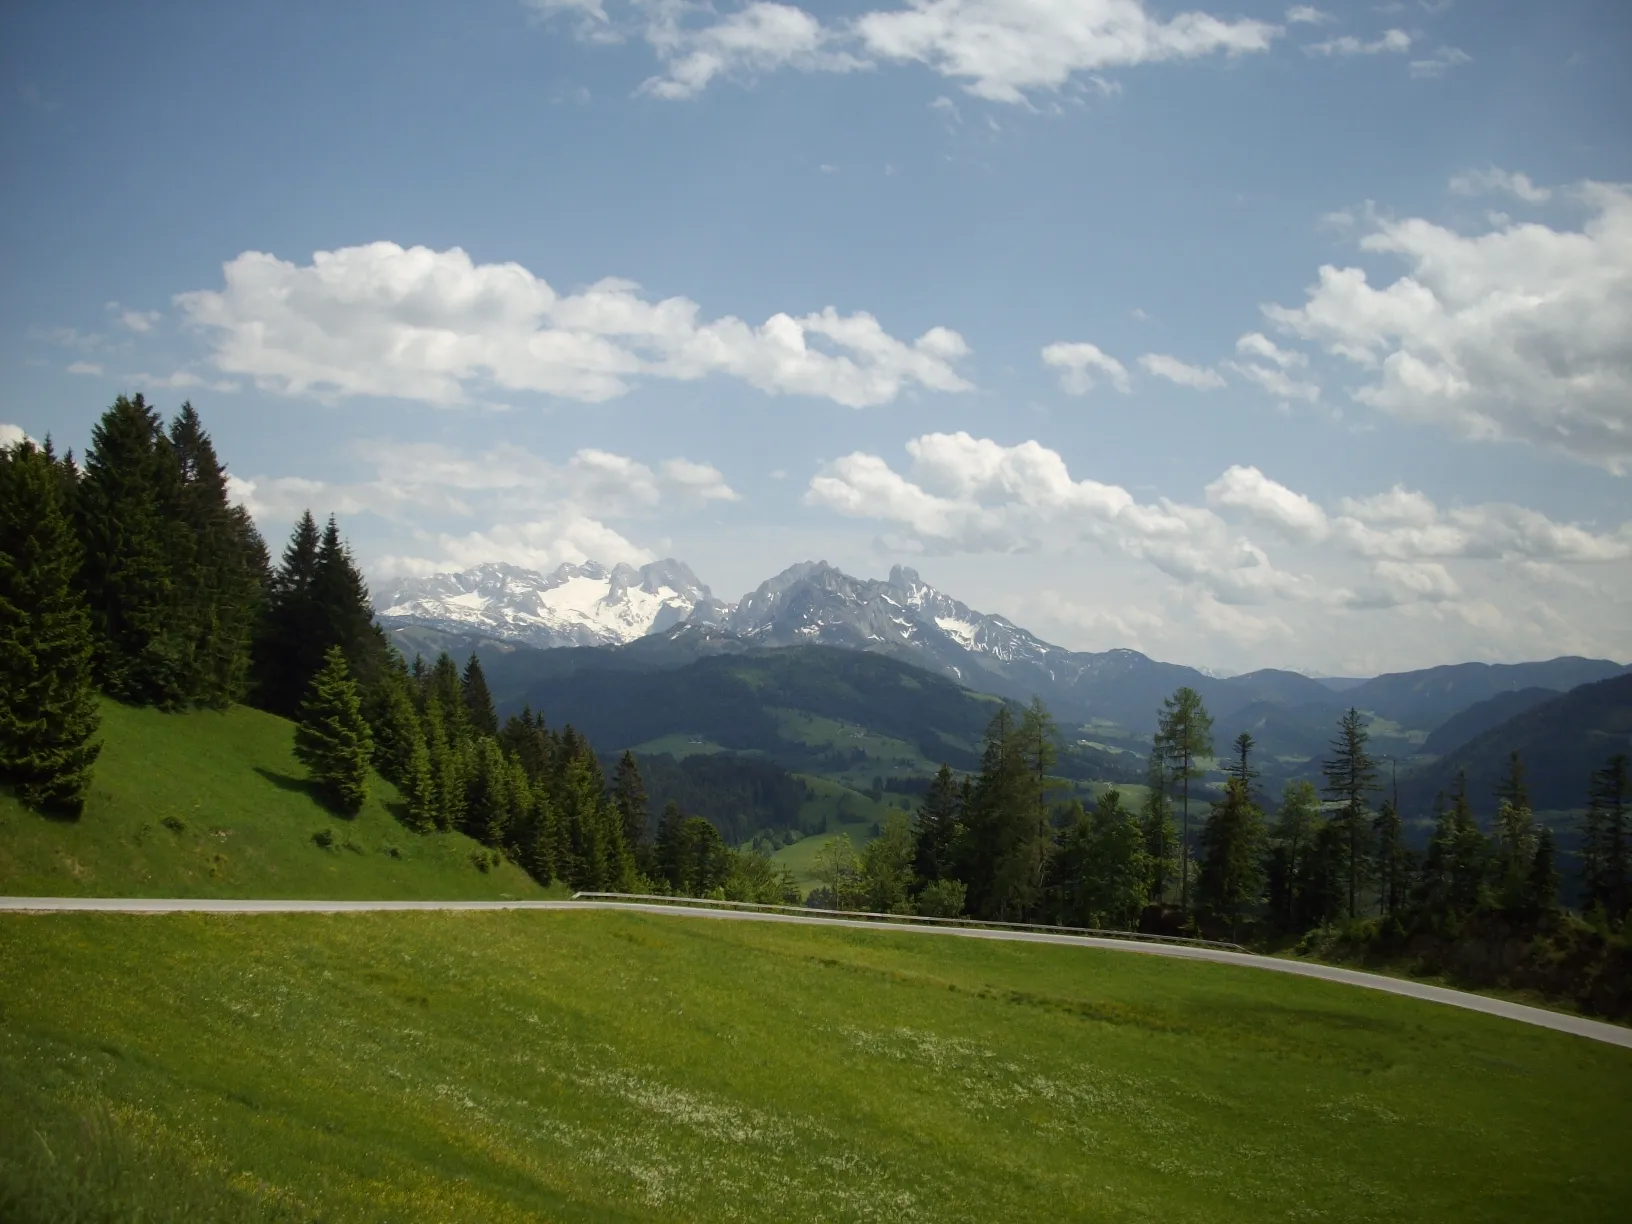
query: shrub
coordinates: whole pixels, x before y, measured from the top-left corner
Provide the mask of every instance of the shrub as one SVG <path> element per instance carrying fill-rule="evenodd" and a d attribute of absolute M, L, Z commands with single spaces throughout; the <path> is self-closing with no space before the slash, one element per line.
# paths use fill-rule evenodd
<path fill-rule="evenodd" d="M 165 827 L 178 834 L 184 832 L 187 826 L 184 820 L 178 816 L 171 814 L 162 818 L 160 823 Z"/>
<path fill-rule="evenodd" d="M 327 850 L 332 848 L 335 843 L 335 835 L 332 829 L 322 829 L 312 834 L 312 841 L 320 848 Z"/>

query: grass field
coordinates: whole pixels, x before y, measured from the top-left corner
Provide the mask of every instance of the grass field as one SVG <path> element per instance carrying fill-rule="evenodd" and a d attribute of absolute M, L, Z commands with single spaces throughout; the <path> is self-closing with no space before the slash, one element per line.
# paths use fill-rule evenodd
<path fill-rule="evenodd" d="M 399 796 L 376 775 L 368 804 L 353 818 L 334 817 L 313 797 L 293 753 L 293 724 L 247 707 L 174 714 L 104 702 L 101 755 L 85 812 L 75 821 L 49 819 L 24 808 L 8 794 L 0 793 L 0 893 L 12 895 L 240 896 L 351 898 L 465 898 L 546 895 L 526 874 L 458 833 L 418 834 L 406 830 L 391 812 Z M 327 849 L 317 844 L 313 835 L 326 830 L 333 841 Z M 481 853 L 483 870 L 472 859 Z"/>
<path fill-rule="evenodd" d="M 304 916 L 0 916 L 0 1219 L 393 1221 L 658 1220 L 998 1221 L 1617 1220 L 1632 1200 L 1632 1163 L 1626 1160 L 1632 1052 L 1490 1017 L 1314 980 L 1120 953 L 889 933 L 590 912 Z"/>

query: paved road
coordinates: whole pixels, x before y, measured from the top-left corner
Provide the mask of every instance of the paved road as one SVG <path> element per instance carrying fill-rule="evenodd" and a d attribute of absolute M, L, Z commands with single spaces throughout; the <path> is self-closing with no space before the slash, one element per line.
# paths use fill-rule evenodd
<path fill-rule="evenodd" d="M 1632 1049 L 1632 1029 L 1576 1016 L 1412 981 L 1327 965 L 1212 949 L 1050 933 L 881 923 L 825 917 L 609 901 L 376 901 L 58 898 L 0 897 L 0 911 L 37 912 L 105 912 L 143 914 L 186 912 L 221 913 L 333 913 L 383 911 L 469 911 L 511 909 L 576 910 L 595 908 L 629 910 L 672 917 L 700 917 L 719 920 L 793 923 L 895 931 L 903 933 L 1080 946 L 1249 967 L 1328 980 L 1468 1009 Z"/>

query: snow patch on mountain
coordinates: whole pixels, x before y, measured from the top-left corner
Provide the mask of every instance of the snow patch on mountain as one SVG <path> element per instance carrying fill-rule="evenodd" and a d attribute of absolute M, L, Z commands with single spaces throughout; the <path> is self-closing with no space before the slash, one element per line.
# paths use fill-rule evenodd
<path fill-rule="evenodd" d="M 690 620 L 701 608 L 703 621 L 717 618 L 721 607 L 686 565 L 671 559 L 636 568 L 625 564 L 609 568 L 593 562 L 561 566 L 548 575 L 501 563 L 484 564 L 465 571 L 402 580 L 381 588 L 374 601 L 378 617 L 386 623 L 415 623 L 455 632 L 473 632 L 545 647 L 623 644 Z"/>

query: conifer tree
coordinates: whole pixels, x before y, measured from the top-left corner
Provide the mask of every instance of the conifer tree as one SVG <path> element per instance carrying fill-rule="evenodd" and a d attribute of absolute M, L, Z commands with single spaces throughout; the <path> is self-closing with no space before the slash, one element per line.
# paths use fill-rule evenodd
<path fill-rule="evenodd" d="M 337 646 L 331 647 L 318 674 L 314 676 L 301 707 L 295 733 L 295 755 L 307 767 L 324 798 L 339 811 L 353 814 L 361 808 L 367 797 L 367 778 L 372 747 L 371 738 L 355 683 L 351 679 L 344 654 Z"/>
<path fill-rule="evenodd" d="M 118 398 L 95 426 L 77 496 L 77 522 L 83 552 L 81 574 L 96 641 L 96 671 L 104 689 L 123 700 L 172 708 L 188 701 L 187 681 L 191 671 L 191 637 L 179 614 L 175 559 L 183 532 L 175 516 L 180 484 L 179 468 L 158 416 L 140 396 Z"/>
<path fill-rule="evenodd" d="M 1357 917 L 1359 888 L 1369 875 L 1370 858 L 1369 849 L 1370 817 L 1366 796 L 1379 788 L 1375 763 L 1367 750 L 1368 735 L 1362 716 L 1352 707 L 1340 720 L 1338 736 L 1330 743 L 1334 755 L 1322 763 L 1326 793 L 1341 804 L 1335 817 L 1344 835 L 1347 883 L 1347 911 L 1350 918 Z"/>
<path fill-rule="evenodd" d="M 1158 722 L 1158 737 L 1171 779 L 1180 785 L 1181 804 L 1180 869 L 1180 908 L 1189 912 L 1190 851 L 1191 837 L 1189 803 L 1191 781 L 1203 777 L 1202 762 L 1213 753 L 1212 721 L 1198 693 L 1188 686 L 1179 689 L 1163 703 Z"/>
<path fill-rule="evenodd" d="M 1288 931 L 1302 931 L 1308 924 L 1304 893 L 1312 875 L 1310 867 L 1316 840 L 1322 822 L 1318 793 L 1310 782 L 1299 779 L 1285 783 L 1275 823 L 1270 834 L 1273 848 L 1270 887 L 1272 912 Z"/>
<path fill-rule="evenodd" d="M 1091 909 L 1106 922 L 1125 929 L 1132 929 L 1149 897 L 1151 866 L 1145 850 L 1143 833 L 1136 818 L 1122 805 L 1120 792 L 1113 788 L 1099 795 L 1089 822 L 1092 837 L 1088 892 Z"/>
<path fill-rule="evenodd" d="M 448 652 L 442 651 L 431 669 L 426 696 L 426 706 L 435 705 L 443 728 L 450 744 L 457 744 L 465 739 L 470 730 L 469 713 L 464 701 L 461 677 L 456 664 Z"/>
<path fill-rule="evenodd" d="M 423 739 L 416 736 L 412 743 L 398 782 L 405 801 L 407 826 L 416 832 L 427 833 L 436 828 L 438 811 L 436 787 L 429 753 Z"/>
<path fill-rule="evenodd" d="M 497 736 L 499 728 L 493 701 L 479 659 L 473 650 L 467 662 L 461 681 L 461 696 L 472 729 L 480 735 Z"/>
<path fill-rule="evenodd" d="M 339 532 L 337 520 L 331 515 L 326 524 L 319 542 L 311 589 L 312 597 L 325 651 L 329 645 L 339 645 L 360 685 L 368 687 L 376 683 L 388 657 L 388 649 L 381 630 L 375 624 L 366 584 Z"/>
<path fill-rule="evenodd" d="M 1224 796 L 1214 803 L 1201 835 L 1197 880 L 1197 896 L 1201 909 L 1230 926 L 1232 940 L 1236 938 L 1240 922 L 1258 904 L 1263 892 L 1262 859 L 1263 823 L 1261 813 L 1250 800 L 1246 782 L 1236 775 L 1227 779 Z"/>
<path fill-rule="evenodd" d="M 1512 799 L 1504 797 L 1499 803 L 1496 821 L 1494 878 L 1501 905 L 1508 910 L 1521 911 L 1531 908 L 1530 884 L 1537 850 L 1537 833 L 1530 808 L 1515 806 Z M 1525 798 L 1521 789 L 1519 796 Z"/>
<path fill-rule="evenodd" d="M 100 745 L 94 741 L 100 718 L 91 669 L 93 647 L 90 620 L 75 582 L 80 560 L 79 547 L 65 503 L 68 487 L 57 464 L 27 439 L 0 450 L 0 779 L 15 787 L 23 803 L 74 814 L 80 812 Z"/>
<path fill-rule="evenodd" d="M 473 838 L 489 846 L 499 846 L 505 841 L 511 809 L 510 775 L 507 762 L 495 739 L 481 735 L 473 741 L 470 748 L 470 766 L 466 779 L 463 831 Z"/>
<path fill-rule="evenodd" d="M 1543 825 L 1537 833 L 1535 853 L 1530 868 L 1527 891 L 1527 902 L 1532 911 L 1538 914 L 1550 913 L 1556 909 L 1559 878 L 1556 862 L 1556 851 L 1552 829 Z"/>
<path fill-rule="evenodd" d="M 1404 824 L 1391 798 L 1383 803 L 1373 823 L 1379 890 L 1379 910 L 1386 915 L 1397 916 L 1405 909 L 1410 893 L 1413 855 L 1404 838 Z"/>
<path fill-rule="evenodd" d="M 255 662 L 257 702 L 270 711 L 288 716 L 295 712 L 311 676 L 320 667 L 326 647 L 313 594 L 321 535 L 309 510 L 298 521 L 270 583 L 262 635 L 256 643 Z"/>
<path fill-rule="evenodd" d="M 1629 808 L 1632 804 L 1632 762 L 1626 754 L 1618 754 L 1591 776 L 1588 809 L 1583 829 L 1582 848 L 1584 906 L 1600 906 L 1612 922 L 1621 922 L 1632 905 L 1632 829 L 1629 825 Z"/>
<path fill-rule="evenodd" d="M 943 764 L 931 782 L 915 817 L 912 830 L 914 844 L 913 867 L 917 881 L 921 885 L 952 876 L 954 868 L 954 853 L 960 818 L 960 790 L 950 768 Z"/>
<path fill-rule="evenodd" d="M 648 798 L 634 755 L 626 750 L 620 760 L 614 776 L 613 802 L 620 822 L 624 844 L 633 857 L 635 869 L 650 877 L 654 872 L 648 830 Z"/>
<path fill-rule="evenodd" d="M 1247 789 L 1249 800 L 1253 797 L 1253 785 L 1261 772 L 1251 765 L 1251 754 L 1257 743 L 1249 732 L 1242 731 L 1233 742 L 1233 759 L 1224 766 L 1225 774 L 1239 779 Z"/>
<path fill-rule="evenodd" d="M 1177 866 L 1177 834 L 1167 793 L 1168 780 L 1166 766 L 1159 737 L 1153 741 L 1147 760 L 1146 794 L 1141 810 L 1140 824 L 1144 849 L 1150 871 L 1149 899 L 1156 905 L 1163 904 Z"/>
<path fill-rule="evenodd" d="M 411 682 L 402 666 L 400 655 L 368 695 L 365 705 L 374 745 L 374 765 L 384 777 L 400 785 L 408 773 L 413 754 L 424 749 L 425 737 L 412 697 Z"/>
<path fill-rule="evenodd" d="M 229 504 L 225 472 L 194 408 L 185 402 L 169 430 L 169 443 L 175 455 L 179 479 L 175 516 L 181 528 L 173 564 L 178 620 L 190 633 L 186 690 L 195 703 L 222 708 L 246 694 L 251 648 L 263 594 L 265 548 L 246 512 Z"/>
<path fill-rule="evenodd" d="M 1034 708 L 1017 722 L 1007 706 L 1000 708 L 987 728 L 980 772 L 974 783 L 970 801 L 965 807 L 960 859 L 972 913 L 988 918 L 1019 919 L 1041 903 L 1049 846 L 1046 822 L 1046 771 L 1050 752 L 1045 725 Z"/>

